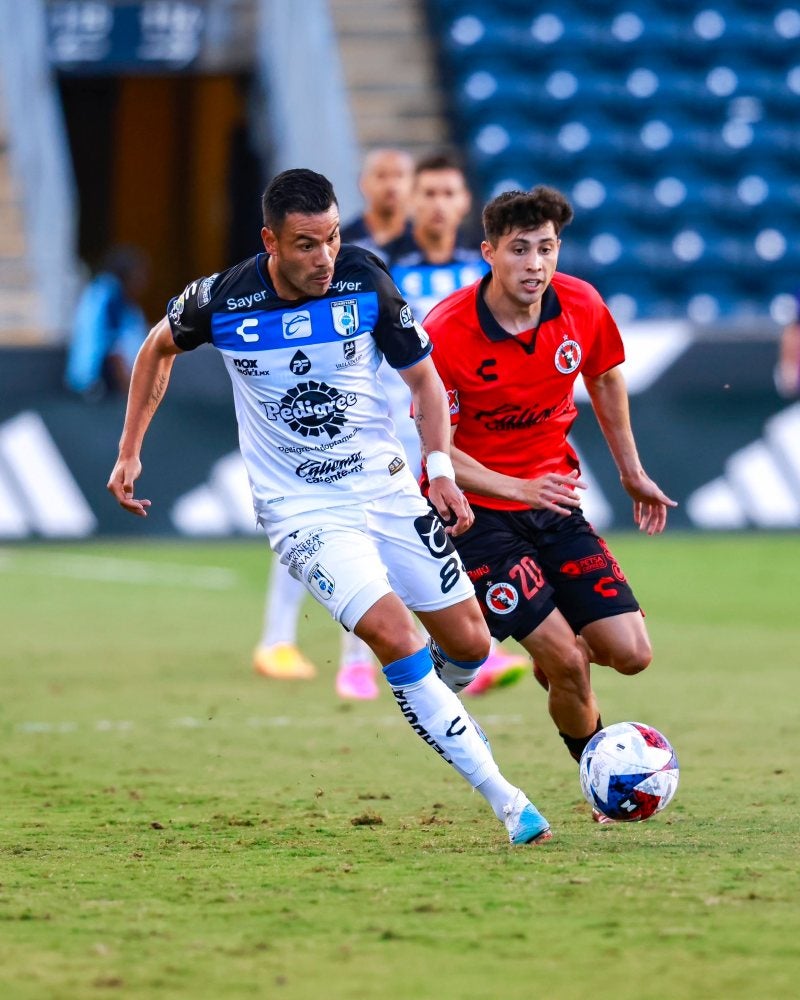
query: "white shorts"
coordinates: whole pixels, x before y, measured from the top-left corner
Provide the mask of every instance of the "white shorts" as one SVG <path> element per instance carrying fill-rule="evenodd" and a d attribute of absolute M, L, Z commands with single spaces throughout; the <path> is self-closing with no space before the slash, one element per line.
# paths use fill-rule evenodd
<path fill-rule="evenodd" d="M 281 562 L 335 618 L 351 631 L 367 610 L 388 593 L 394 592 L 411 611 L 429 612 L 449 607 L 474 595 L 474 589 L 451 540 L 440 521 L 419 493 L 403 490 L 375 500 L 306 513 L 271 527 L 271 543 Z"/>

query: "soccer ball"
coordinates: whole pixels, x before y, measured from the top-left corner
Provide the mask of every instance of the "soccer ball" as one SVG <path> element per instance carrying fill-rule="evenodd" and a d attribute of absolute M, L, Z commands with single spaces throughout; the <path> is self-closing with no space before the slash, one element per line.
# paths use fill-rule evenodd
<path fill-rule="evenodd" d="M 583 751 L 579 765 L 580 782 L 583 794 L 589 803 L 611 819 L 619 821 L 638 821 L 646 819 L 664 809 L 674 796 L 679 781 L 679 768 L 677 758 L 669 741 L 655 728 L 636 722 L 622 722 L 608 726 L 593 736 Z"/>

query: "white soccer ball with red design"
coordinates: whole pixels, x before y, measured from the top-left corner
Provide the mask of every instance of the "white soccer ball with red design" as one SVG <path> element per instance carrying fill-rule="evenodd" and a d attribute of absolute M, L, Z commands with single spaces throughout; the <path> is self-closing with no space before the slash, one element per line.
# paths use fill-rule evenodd
<path fill-rule="evenodd" d="M 652 727 L 636 722 L 622 722 L 608 726 L 593 736 L 583 751 L 579 765 L 580 782 L 583 793 L 588 802 L 606 816 L 617 821 L 637 821 L 645 819 L 663 810 L 672 799 L 678 786 L 679 768 L 675 751 L 664 735 Z"/>

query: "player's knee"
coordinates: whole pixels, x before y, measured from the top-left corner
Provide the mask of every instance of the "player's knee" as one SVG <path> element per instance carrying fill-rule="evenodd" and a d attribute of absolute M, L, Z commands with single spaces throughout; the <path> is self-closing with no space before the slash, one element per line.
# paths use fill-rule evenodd
<path fill-rule="evenodd" d="M 455 661 L 468 663 L 481 662 L 488 657 L 491 645 L 491 638 L 485 623 L 482 618 L 468 619 L 455 635 L 448 635 L 446 641 L 441 642 L 441 646 L 449 658 Z"/>
<path fill-rule="evenodd" d="M 446 651 L 450 658 L 457 661 L 469 663 L 481 663 L 489 656 L 491 645 L 491 640 L 487 629 L 485 635 L 480 629 L 476 629 L 468 635 L 455 636 L 453 641 L 448 643 Z"/>
<path fill-rule="evenodd" d="M 639 638 L 637 641 L 622 649 L 612 653 L 609 659 L 613 669 L 624 675 L 632 676 L 645 670 L 650 664 L 652 660 L 652 648 L 646 638 Z"/>
<path fill-rule="evenodd" d="M 553 651 L 551 655 L 536 657 L 536 666 L 547 679 L 552 690 L 559 692 L 582 692 L 590 688 L 587 658 L 578 645 L 569 646 Z"/>

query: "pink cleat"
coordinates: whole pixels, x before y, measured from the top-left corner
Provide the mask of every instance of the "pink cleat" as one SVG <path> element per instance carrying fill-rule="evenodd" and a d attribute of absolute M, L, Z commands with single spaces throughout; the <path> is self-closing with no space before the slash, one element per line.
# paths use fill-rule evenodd
<path fill-rule="evenodd" d="M 481 695 L 493 688 L 513 685 L 519 681 L 528 670 L 529 658 L 524 654 L 515 655 L 506 653 L 499 645 L 493 645 L 489 656 L 480 669 L 477 677 L 464 689 L 464 693 L 470 695 Z"/>
<path fill-rule="evenodd" d="M 336 676 L 336 693 L 341 699 L 356 700 L 372 700 L 378 698 L 379 690 L 375 678 L 375 670 L 372 664 L 368 662 L 357 662 L 341 666 Z"/>

